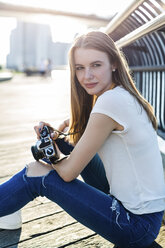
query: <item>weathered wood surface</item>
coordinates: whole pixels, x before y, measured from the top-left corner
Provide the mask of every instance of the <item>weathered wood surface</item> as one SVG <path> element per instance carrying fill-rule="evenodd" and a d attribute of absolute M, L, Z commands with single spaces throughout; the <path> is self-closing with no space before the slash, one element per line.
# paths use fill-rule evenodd
<path fill-rule="evenodd" d="M 64 118 L 68 116 L 69 110 L 69 84 L 66 80 L 65 72 L 57 72 L 56 78 L 53 80 L 36 77 L 27 78 L 22 76 L 16 77 L 11 82 L 5 82 L 0 84 L 0 172 L 0 183 L 9 178 L 15 173 L 23 168 L 25 164 L 31 161 L 32 157 L 30 149 L 31 145 L 35 144 L 36 138 L 32 127 L 41 120 L 47 121 L 56 125 Z M 89 229 L 78 223 L 58 206 L 45 198 L 39 197 L 25 206 L 22 210 L 22 214 L 23 224 L 22 229 L 12 231 L 0 230 L 0 248 L 52 248 L 59 247 L 78 248 L 82 247 L 93 248 L 111 248 L 113 245 Z M 163 225 L 157 241 L 165 248 L 165 229 Z"/>
<path fill-rule="evenodd" d="M 113 247 L 109 243 L 99 236 L 87 228 L 82 225 L 78 223 L 71 217 L 63 211 L 60 207 L 53 203 L 49 201 L 43 201 L 46 199 L 37 200 L 23 208 L 22 212 L 23 220 L 23 226 L 21 230 L 11 231 L 1 230 L 0 235 L 1 247 L 19 247 L 23 248 L 28 247 L 62 247 L 73 246 L 78 247 L 77 243 L 83 242 L 85 245 L 80 247 L 89 247 L 87 243 L 92 243 L 96 248 L 95 244 L 104 244 L 98 247 Z"/>

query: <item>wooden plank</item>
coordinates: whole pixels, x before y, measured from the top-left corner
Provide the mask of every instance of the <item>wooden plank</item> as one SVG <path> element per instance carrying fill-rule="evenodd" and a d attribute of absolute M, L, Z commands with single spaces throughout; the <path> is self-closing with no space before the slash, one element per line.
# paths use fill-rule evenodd
<path fill-rule="evenodd" d="M 64 212 L 61 212 L 56 214 L 46 216 L 36 219 L 26 222 L 23 224 L 21 232 L 19 231 L 21 230 L 13 231 L 9 231 L 5 230 L 0 232 L 0 247 L 5 247 L 11 245 L 13 245 L 19 243 L 23 244 L 22 243 L 28 240 L 32 240 L 32 243 L 34 243 L 33 239 L 34 239 L 39 236 L 39 239 L 43 237 L 48 233 L 52 232 L 56 233 L 57 230 L 62 228 L 68 225 L 70 225 L 76 222 L 74 219 Z M 9 237 L 11 238 L 9 240 L 8 236 Z"/>
<path fill-rule="evenodd" d="M 47 201 L 47 202 L 32 206 L 28 207 L 27 205 L 22 211 L 23 221 L 23 226 L 22 230 L 12 231 L 7 231 L 5 230 L 0 232 L 0 247 L 16 247 L 17 243 L 19 247 L 58 247 L 65 245 L 76 245 L 76 243 L 79 247 L 82 241 L 84 245 L 89 245 L 92 247 L 95 242 L 100 243 L 103 248 L 103 244 L 106 245 L 110 243 L 99 236 L 94 234 L 94 232 L 82 225 L 78 223 L 71 217 L 62 210 L 57 204 Z M 94 239 L 90 236 L 93 235 L 96 237 Z M 10 236 L 10 239 L 7 237 Z"/>
<path fill-rule="evenodd" d="M 101 236 L 94 234 L 96 235 L 90 236 L 92 237 L 83 238 L 80 240 L 74 243 L 70 244 L 59 247 L 58 248 L 68 247 L 69 248 L 113 248 L 114 246 L 115 245 L 107 241 L 103 238 Z"/>
<path fill-rule="evenodd" d="M 165 225 L 162 225 L 161 229 L 160 230 L 159 234 L 156 240 L 157 243 L 163 247 L 161 248 L 165 248 Z"/>
<path fill-rule="evenodd" d="M 45 197 L 40 197 L 42 196 L 35 198 L 34 200 L 30 202 L 25 206 L 22 208 L 22 210 L 24 213 L 25 214 L 26 214 L 26 210 L 27 208 L 31 208 L 32 211 L 33 209 L 33 207 L 39 205 L 40 205 L 51 202 L 50 200 Z M 51 203 L 54 204 L 56 203 Z"/>
<path fill-rule="evenodd" d="M 63 212 L 63 209 L 53 202 L 47 202 L 47 203 L 36 205 L 32 206 L 34 207 L 27 208 L 23 208 L 22 213 L 22 218 L 23 224 L 36 220 L 42 218 L 56 214 Z"/>
<path fill-rule="evenodd" d="M 51 233 L 46 233 L 43 235 L 37 237 L 37 236 L 32 239 L 30 239 L 18 244 L 17 248 L 54 248 L 59 247 L 57 248 L 68 247 L 101 247 L 99 248 L 108 247 L 110 248 L 114 246 L 113 245 L 104 239 L 99 236 L 94 234 L 94 232 L 93 232 L 79 223 L 77 223 L 62 228 L 55 231 L 49 232 Z M 14 245 L 9 247 L 14 248 Z"/>

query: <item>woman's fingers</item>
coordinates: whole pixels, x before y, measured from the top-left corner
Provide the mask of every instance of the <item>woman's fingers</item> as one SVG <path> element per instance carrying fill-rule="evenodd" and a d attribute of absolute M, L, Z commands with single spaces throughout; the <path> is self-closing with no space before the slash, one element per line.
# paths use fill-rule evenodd
<path fill-rule="evenodd" d="M 39 126 L 34 126 L 34 129 L 37 135 L 37 139 L 41 139 L 40 138 Z"/>
<path fill-rule="evenodd" d="M 50 127 L 50 134 L 52 139 L 55 140 L 58 138 L 59 134 L 59 133 L 55 131 L 55 130 L 49 123 L 42 121 L 40 121 L 38 125 L 34 126 L 34 129 L 37 135 L 37 139 L 40 139 L 40 134 L 44 126 L 46 126 Z M 69 124 L 69 119 L 68 119 L 66 120 L 65 120 L 59 125 L 58 130 L 61 132 L 66 132 L 68 128 Z"/>
<path fill-rule="evenodd" d="M 41 122 L 40 120 L 39 125 L 34 126 L 34 129 L 37 135 L 37 139 L 40 139 L 40 134 L 44 126 L 48 126 L 52 128 L 53 129 L 50 124 L 42 121 Z"/>
<path fill-rule="evenodd" d="M 59 132 L 58 134 L 55 130 L 52 134 L 51 132 L 51 136 L 52 140 L 56 140 L 58 138 L 59 134 Z"/>
<path fill-rule="evenodd" d="M 42 130 L 44 126 L 47 126 L 52 128 L 53 129 L 50 124 L 46 122 L 40 121 L 39 124 L 39 128 Z"/>
<path fill-rule="evenodd" d="M 66 120 L 65 120 L 59 125 L 58 130 L 62 132 L 69 127 L 69 119 L 68 119 Z"/>

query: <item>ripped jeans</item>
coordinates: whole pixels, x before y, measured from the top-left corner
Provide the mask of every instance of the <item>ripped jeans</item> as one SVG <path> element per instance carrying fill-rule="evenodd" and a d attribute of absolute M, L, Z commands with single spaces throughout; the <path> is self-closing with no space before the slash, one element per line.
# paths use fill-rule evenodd
<path fill-rule="evenodd" d="M 14 212 L 21 208 L 34 199 L 39 196 L 44 196 L 61 206 L 65 211 L 78 221 L 106 239 L 122 248 L 139 248 L 146 247 L 152 243 L 158 234 L 160 228 L 163 215 L 163 212 L 154 213 L 150 214 L 136 215 L 126 210 L 120 202 L 112 196 L 108 195 L 109 188 L 103 165 L 98 155 L 96 155 L 89 163 L 81 174 L 85 182 L 76 179 L 68 183 L 63 181 L 53 169 L 47 175 L 39 177 L 31 177 L 27 176 L 25 168 L 6 182 L 0 185 L 0 217 Z M 65 142 L 59 141 L 58 145 L 61 151 L 66 154 L 70 153 L 72 147 Z"/>

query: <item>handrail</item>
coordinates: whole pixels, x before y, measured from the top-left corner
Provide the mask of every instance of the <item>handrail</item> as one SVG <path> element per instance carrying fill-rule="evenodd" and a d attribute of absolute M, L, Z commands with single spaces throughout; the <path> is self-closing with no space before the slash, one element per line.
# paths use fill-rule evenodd
<path fill-rule="evenodd" d="M 147 66 L 143 65 L 145 66 L 130 66 L 130 69 L 135 72 L 142 72 L 146 71 L 150 72 L 155 71 L 165 71 L 165 66 L 161 65 L 163 66 Z"/>
<path fill-rule="evenodd" d="M 5 13 L 2 15 L 7 15 L 6 12 L 10 13 L 9 17 L 10 16 L 12 16 L 12 13 L 23 14 L 21 15 L 34 14 L 48 14 L 58 16 L 64 16 L 69 17 L 82 19 L 92 21 L 97 21 L 103 24 L 104 25 L 108 25 L 106 24 L 110 21 L 111 17 L 110 18 L 106 18 L 91 14 L 92 15 L 87 14 L 75 13 L 74 12 L 62 11 L 53 9 L 50 7 L 45 8 L 41 7 L 29 6 L 25 6 L 17 4 L 17 5 L 11 3 L 7 3 L 0 1 L 0 13 Z"/>
<path fill-rule="evenodd" d="M 126 8 L 125 8 L 116 15 L 109 23 L 105 28 L 104 31 L 105 32 L 108 34 L 109 34 L 115 30 L 131 13 L 142 3 L 145 1 L 143 0 L 133 0 L 128 4 L 130 5 L 126 5 Z"/>
<path fill-rule="evenodd" d="M 141 38 L 147 34 L 154 31 L 159 28 L 165 24 L 165 13 L 163 13 L 161 14 L 150 21 L 149 21 L 135 30 L 130 33 L 126 35 L 122 38 L 121 39 L 116 41 L 116 45 L 120 48 L 128 45 L 138 39 Z"/>

